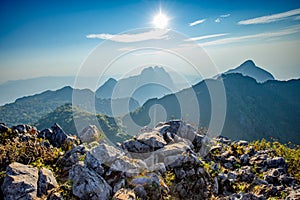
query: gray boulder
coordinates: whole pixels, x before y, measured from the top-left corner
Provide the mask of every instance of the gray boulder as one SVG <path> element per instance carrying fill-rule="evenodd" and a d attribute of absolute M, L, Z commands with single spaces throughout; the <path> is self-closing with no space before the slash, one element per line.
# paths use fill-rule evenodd
<path fill-rule="evenodd" d="M 137 174 L 140 172 L 145 171 L 146 168 L 147 170 L 147 166 L 145 162 L 139 159 L 136 159 L 130 158 L 126 156 L 121 156 L 113 162 L 110 167 L 110 171 L 120 172 L 124 172 L 128 175 L 133 174 Z"/>
<path fill-rule="evenodd" d="M 128 140 L 123 142 L 122 144 L 122 148 L 130 152 L 139 153 L 145 153 L 154 151 L 164 147 L 167 143 L 166 142 L 160 133 L 156 131 L 151 131 L 153 132 L 146 132 L 141 134 L 136 137 L 138 138 Z"/>
<path fill-rule="evenodd" d="M 105 143 L 100 143 L 99 145 L 94 147 L 90 150 L 90 154 L 96 159 L 97 159 L 99 163 L 108 165 L 115 161 L 118 157 L 123 155 L 124 153 L 119 149 L 113 146 L 109 145 Z"/>
<path fill-rule="evenodd" d="M 90 143 L 94 141 L 99 141 L 100 137 L 101 134 L 99 129 L 94 125 L 89 125 L 89 126 L 83 129 L 78 135 L 78 136 L 83 143 Z"/>
<path fill-rule="evenodd" d="M 84 165 L 80 163 L 75 165 L 74 165 L 70 171 L 69 176 L 70 180 L 74 183 L 72 188 L 73 194 L 81 199 L 94 200 L 105 200 L 110 198 L 112 190 L 111 186 L 99 175 L 95 172 L 85 167 L 84 166 Z"/>
<path fill-rule="evenodd" d="M 3 183 L 2 188 L 4 199 L 11 200 L 9 199 L 29 200 L 33 200 L 37 198 L 38 186 L 38 169 L 36 168 L 25 165 L 15 162 L 8 166 L 6 172 L 6 176 Z"/>
<path fill-rule="evenodd" d="M 166 142 L 160 134 L 160 133 L 156 131 L 151 131 L 153 132 L 144 133 L 140 135 L 137 137 L 137 141 L 138 141 L 144 144 L 149 146 L 151 149 L 156 150 L 162 148 L 167 144 Z"/>
<path fill-rule="evenodd" d="M 29 166 L 14 162 L 7 167 L 6 174 L 2 187 L 2 190 L 4 195 L 4 199 L 25 199 L 23 200 L 37 199 L 46 195 L 53 189 L 58 187 L 56 180 L 51 171 L 45 168 L 38 170 L 37 168 Z"/>

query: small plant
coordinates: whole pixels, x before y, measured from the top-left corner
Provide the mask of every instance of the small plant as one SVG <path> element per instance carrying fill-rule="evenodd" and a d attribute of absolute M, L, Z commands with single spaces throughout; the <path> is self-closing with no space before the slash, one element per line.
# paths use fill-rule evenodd
<path fill-rule="evenodd" d="M 165 178 L 165 182 L 168 187 L 171 187 L 173 184 L 175 179 L 175 175 L 174 172 L 170 171 L 169 171 L 167 172 L 166 172 L 165 176 L 164 180 Z"/>

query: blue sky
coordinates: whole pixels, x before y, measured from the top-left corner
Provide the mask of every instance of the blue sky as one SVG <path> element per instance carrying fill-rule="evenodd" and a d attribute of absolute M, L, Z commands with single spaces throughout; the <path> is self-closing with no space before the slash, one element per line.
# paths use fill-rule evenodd
<path fill-rule="evenodd" d="M 278 79 L 300 78 L 300 59 L 299 55 L 300 49 L 300 2 L 296 0 L 283 1 L 279 0 L 268 1 L 248 0 L 244 1 L 236 0 L 226 1 L 222 0 L 212 1 L 84 1 L 29 1 L 1 0 L 0 5 L 0 58 L 1 82 L 9 80 L 23 79 L 42 76 L 68 76 L 77 74 L 81 65 L 95 47 L 105 39 L 111 40 L 112 36 L 138 28 L 153 27 L 152 18 L 158 13 L 160 8 L 169 18 L 168 28 L 183 34 L 192 41 L 198 44 L 205 50 L 220 72 L 239 65 L 246 59 L 253 59 L 255 63 L 272 73 Z M 130 67 L 128 59 L 123 66 Z M 114 41 L 112 43 L 124 43 L 124 41 Z"/>

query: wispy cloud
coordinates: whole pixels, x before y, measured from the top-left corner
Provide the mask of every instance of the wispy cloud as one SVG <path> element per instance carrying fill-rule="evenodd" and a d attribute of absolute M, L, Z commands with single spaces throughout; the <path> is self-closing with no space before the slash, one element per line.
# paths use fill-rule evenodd
<path fill-rule="evenodd" d="M 206 19 L 202 19 L 189 23 L 189 26 L 194 26 L 202 23 L 206 21 Z"/>
<path fill-rule="evenodd" d="M 295 17 L 294 16 L 294 20 L 300 20 L 300 15 Z"/>
<path fill-rule="evenodd" d="M 223 15 L 219 16 L 222 18 L 224 18 L 229 17 L 231 14 L 225 14 Z"/>
<path fill-rule="evenodd" d="M 220 23 L 221 22 L 220 18 L 219 18 L 215 19 L 216 24 L 217 23 Z"/>
<path fill-rule="evenodd" d="M 300 8 L 299 8 L 297 9 L 296 9 L 284 12 L 271 15 L 268 15 L 260 17 L 244 20 L 238 22 L 239 25 L 243 25 L 258 24 L 264 24 L 278 21 L 283 20 L 287 18 L 292 16 L 299 15 L 300 13 Z"/>
<path fill-rule="evenodd" d="M 229 34 L 227 33 L 221 33 L 219 34 L 215 34 L 207 35 L 196 37 L 191 38 L 184 40 L 187 41 L 196 41 L 212 38 L 224 36 Z"/>
<path fill-rule="evenodd" d="M 100 34 L 90 34 L 85 37 L 90 38 L 94 39 L 94 38 L 106 40 L 111 40 L 111 41 L 127 43 L 144 41 L 148 40 L 157 39 L 164 39 L 168 37 L 167 34 L 169 31 L 169 29 L 154 29 L 147 32 L 140 33 L 134 34 L 115 34 L 117 35 L 111 34 L 104 34 L 106 33 Z"/>
<path fill-rule="evenodd" d="M 243 42 L 248 41 L 254 39 L 263 39 L 267 38 L 278 37 L 292 34 L 296 33 L 300 31 L 300 26 L 294 26 L 289 28 L 277 31 L 271 32 L 267 32 L 250 35 L 241 36 L 237 37 L 232 37 L 221 39 L 216 40 L 208 42 L 202 43 L 199 44 L 202 46 L 206 46 L 221 45 L 225 44 Z"/>
<path fill-rule="evenodd" d="M 216 19 L 215 20 L 216 23 L 220 23 L 222 19 L 222 18 L 226 18 L 230 16 L 232 14 L 224 14 L 222 15 L 221 15 Z"/>

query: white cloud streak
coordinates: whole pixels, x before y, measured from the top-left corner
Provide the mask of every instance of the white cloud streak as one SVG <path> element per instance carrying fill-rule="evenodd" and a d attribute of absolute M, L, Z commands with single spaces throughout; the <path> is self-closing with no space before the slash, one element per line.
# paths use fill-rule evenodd
<path fill-rule="evenodd" d="M 202 43 L 199 44 L 202 46 L 207 46 L 222 45 L 232 43 L 236 43 L 243 42 L 255 39 L 263 39 L 267 38 L 278 37 L 292 34 L 296 33 L 300 31 L 300 26 L 296 26 L 286 29 L 273 32 L 257 33 L 259 34 L 248 35 L 237 37 L 232 37 L 221 39 L 216 40 L 208 42 Z"/>
<path fill-rule="evenodd" d="M 227 33 L 221 33 L 219 34 L 206 35 L 197 37 L 190 38 L 184 41 L 196 41 L 212 38 L 224 36 L 229 34 Z"/>
<path fill-rule="evenodd" d="M 220 23 L 222 19 L 222 18 L 226 18 L 230 16 L 232 14 L 224 14 L 222 15 L 221 15 L 216 19 L 215 20 L 216 23 Z"/>
<path fill-rule="evenodd" d="M 202 19 L 189 23 L 189 26 L 194 26 L 205 22 L 207 20 L 205 19 Z"/>
<path fill-rule="evenodd" d="M 147 32 L 132 34 L 115 34 L 117 35 L 111 34 L 104 34 L 106 33 L 100 34 L 90 34 L 85 37 L 93 39 L 95 38 L 99 39 L 108 40 L 116 42 L 120 42 L 127 43 L 144 41 L 148 40 L 159 39 L 164 39 L 168 37 L 167 34 L 169 31 L 169 29 L 154 29 Z"/>
<path fill-rule="evenodd" d="M 260 17 L 244 20 L 238 22 L 239 25 L 243 25 L 258 24 L 264 24 L 278 21 L 283 20 L 287 18 L 292 16 L 299 15 L 300 13 L 300 8 L 299 8 L 297 9 L 296 9 L 284 12 L 271 15 L 268 15 Z"/>
<path fill-rule="evenodd" d="M 219 16 L 222 18 L 224 18 L 229 17 L 231 14 L 225 14 L 223 15 Z"/>

